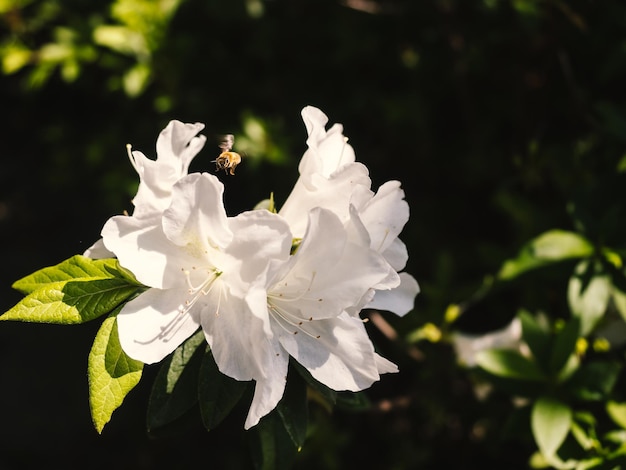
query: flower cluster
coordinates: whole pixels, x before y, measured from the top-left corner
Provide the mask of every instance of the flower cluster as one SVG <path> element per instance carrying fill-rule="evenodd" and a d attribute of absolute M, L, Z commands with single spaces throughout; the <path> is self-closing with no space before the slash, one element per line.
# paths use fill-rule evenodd
<path fill-rule="evenodd" d="M 254 395 L 244 428 L 256 425 L 259 419 L 275 408 L 283 395 L 290 356 L 309 371 L 314 378 L 334 390 L 360 391 L 380 379 L 380 374 L 397 371 L 397 366 L 377 354 L 358 313 L 364 308 L 380 308 L 403 315 L 411 310 L 419 288 L 413 276 L 402 272 L 408 259 L 407 249 L 398 237 L 410 214 L 398 181 L 387 182 L 374 193 L 366 166 L 356 162 L 354 152 L 337 123 L 326 131 L 327 118 L 319 109 L 308 106 L 301 112 L 308 132 L 307 149 L 299 165 L 300 177 L 280 211 L 257 209 L 228 217 L 223 206 L 224 185 L 212 173 L 188 173 L 189 164 L 205 143 L 205 137 L 197 135 L 205 126 L 171 121 L 158 137 L 156 161 L 129 149 L 129 156 L 141 179 L 131 215 L 114 216 L 103 226 L 102 238 L 84 254 L 92 258 L 116 257 L 147 289 L 125 305 L 117 317 L 120 344 L 128 356 L 148 364 L 161 361 L 201 327 L 220 372 L 239 381 L 255 381 Z"/>

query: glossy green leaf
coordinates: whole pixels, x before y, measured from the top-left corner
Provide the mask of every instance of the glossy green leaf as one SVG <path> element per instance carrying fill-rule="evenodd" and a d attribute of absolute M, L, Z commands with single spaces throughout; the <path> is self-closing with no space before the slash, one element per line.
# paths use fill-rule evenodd
<path fill-rule="evenodd" d="M 478 366 L 490 373 L 500 377 L 537 381 L 545 380 L 546 376 L 536 363 L 513 350 L 503 349 L 492 349 L 480 351 L 476 356 L 476 362 Z"/>
<path fill-rule="evenodd" d="M 534 403 L 531 414 L 531 429 L 536 442 L 541 452 L 545 457 L 550 458 L 554 457 L 559 447 L 563 444 L 572 424 L 572 411 L 570 407 L 561 401 L 551 397 L 544 396 L 540 398 Z"/>
<path fill-rule="evenodd" d="M 553 263 L 568 259 L 585 257 L 590 256 L 593 252 L 593 245 L 587 240 L 577 233 L 559 230 L 553 230 L 546 232 L 534 239 L 524 246 L 516 258 L 506 261 L 499 272 L 498 277 L 502 280 L 507 280 L 512 279 L 529 270 Z"/>
<path fill-rule="evenodd" d="M 61 281 L 49 283 L 28 295 L 12 308 L 0 317 L 0 320 L 61 324 L 80 324 L 94 319 L 111 312 L 122 303 L 138 292 L 140 288 L 122 279 L 97 279 L 95 280 Z"/>
<path fill-rule="evenodd" d="M 17 281 L 13 287 L 28 295 L 2 316 L 0 320 L 7 320 L 44 323 L 69 324 L 82 323 L 111 312 L 119 305 L 133 296 L 142 288 L 129 272 L 120 267 L 116 259 L 94 260 L 77 255 L 59 264 L 40 270 Z"/>
<path fill-rule="evenodd" d="M 297 454 L 297 449 L 291 437 L 285 427 L 283 421 L 280 417 L 278 411 L 274 410 L 269 414 L 262 418 L 258 424 L 252 428 L 248 433 L 249 440 L 254 467 L 259 470 L 285 470 L 290 469 Z"/>
<path fill-rule="evenodd" d="M 246 382 L 238 381 L 221 373 L 218 369 L 212 354 L 210 351 L 206 351 L 204 355 L 200 369 L 198 387 L 198 396 L 201 415 L 203 423 L 207 430 L 212 430 L 229 414 L 237 403 L 242 397 L 247 387 L 251 385 L 251 382 Z"/>
<path fill-rule="evenodd" d="M 121 405 L 125 397 L 139 382 L 144 364 L 127 356 L 122 349 L 119 341 L 115 314 L 104 320 L 96 336 L 88 358 L 89 400 L 91 413 L 94 425 L 98 433 L 101 433 L 104 427 L 109 421 L 113 412 Z"/>
<path fill-rule="evenodd" d="M 124 279 L 129 284 L 140 286 L 130 272 L 121 267 L 116 259 L 102 259 L 94 260 L 81 255 L 76 255 L 54 266 L 44 268 L 15 282 L 12 287 L 24 294 L 29 294 L 49 284 L 53 284 L 59 281 L 80 281 L 110 279 Z"/>
<path fill-rule="evenodd" d="M 148 405 L 147 418 L 148 431 L 150 432 L 167 425 L 180 418 L 197 403 L 198 374 L 206 343 L 203 332 L 199 331 L 182 344 L 169 356 L 164 360 L 154 381 Z"/>
<path fill-rule="evenodd" d="M 277 411 L 287 432 L 291 438 L 296 448 L 300 449 L 304 443 L 306 438 L 308 418 L 307 385 L 303 378 L 298 373 L 289 373 L 287 383 L 283 396 L 277 406 Z"/>
<path fill-rule="evenodd" d="M 571 277 L 568 286 L 568 302 L 573 315 L 580 319 L 580 332 L 582 336 L 586 336 L 591 332 L 598 322 L 605 314 L 612 290 L 612 286 L 609 276 L 602 271 L 599 265 L 590 263 L 588 260 L 583 260 L 577 265 L 574 273 Z"/>

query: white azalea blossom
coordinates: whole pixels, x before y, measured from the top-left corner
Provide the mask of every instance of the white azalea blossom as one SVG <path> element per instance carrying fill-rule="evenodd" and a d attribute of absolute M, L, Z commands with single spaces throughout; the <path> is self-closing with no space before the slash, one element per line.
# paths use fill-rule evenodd
<path fill-rule="evenodd" d="M 160 224 L 154 224 L 155 217 L 146 218 L 121 216 L 111 218 L 102 231 L 104 243 L 148 290 L 126 304 L 117 317 L 121 346 L 129 356 L 146 363 L 159 362 L 201 327 L 221 372 L 238 380 L 255 380 L 255 392 L 245 427 L 253 426 L 276 406 L 283 394 L 290 354 L 318 380 L 336 390 L 362 390 L 378 380 L 381 373 L 397 371 L 395 365 L 376 354 L 361 320 L 347 313 L 374 286 L 395 287 L 399 281 L 383 256 L 370 248 L 369 235 L 356 215 L 344 223 L 330 210 L 319 208 L 311 211 L 303 240 L 295 254 L 291 255 L 293 234 L 283 216 L 264 210 L 251 211 L 227 218 L 222 201 L 223 186 L 216 177 L 208 174 L 191 174 L 173 184 L 169 207 L 159 216 Z"/>
<path fill-rule="evenodd" d="M 173 119 L 160 133 L 157 139 L 156 146 L 157 159 L 153 160 L 147 157 L 141 151 L 132 151 L 129 144 L 128 149 L 128 156 L 140 179 L 137 193 L 132 201 L 134 206 L 133 217 L 142 218 L 158 216 L 170 205 L 172 187 L 177 181 L 188 173 L 189 166 L 192 160 L 205 144 L 206 137 L 202 135 L 197 135 L 205 126 L 201 123 L 184 123 Z M 102 238 L 85 251 L 84 255 L 95 259 L 102 258 L 114 257 L 113 253 L 104 246 Z"/>
<path fill-rule="evenodd" d="M 375 194 L 371 189 L 371 181 L 366 167 L 355 161 L 354 151 L 343 135 L 341 124 L 335 124 L 327 131 L 325 127 L 328 121 L 327 115 L 315 107 L 307 106 L 301 111 L 308 133 L 307 148 L 299 165 L 300 176 L 292 191 L 279 212 L 289 223 L 295 237 L 300 237 L 306 225 L 306 214 L 315 207 L 322 207 L 331 210 L 344 222 L 350 218 L 350 207 L 355 207 L 370 237 L 372 248 L 381 253 L 395 271 L 401 271 L 405 267 L 408 257 L 406 246 L 398 237 L 409 217 L 409 209 L 399 182 L 390 181 L 382 185 Z M 364 306 L 392 311 L 399 315 L 404 315 L 413 309 L 415 297 L 420 291 L 417 281 L 409 273 L 400 273 L 398 286 L 392 289 L 374 287 L 353 310 L 357 312 Z"/>

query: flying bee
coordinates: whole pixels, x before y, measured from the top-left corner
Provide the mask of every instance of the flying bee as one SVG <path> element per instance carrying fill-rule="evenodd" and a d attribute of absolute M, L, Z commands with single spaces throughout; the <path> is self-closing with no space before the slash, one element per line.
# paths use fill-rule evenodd
<path fill-rule="evenodd" d="M 241 155 L 235 152 L 231 151 L 234 143 L 234 136 L 231 134 L 225 134 L 219 146 L 222 151 L 215 161 L 217 169 L 216 171 L 223 170 L 231 175 L 234 175 L 234 170 L 241 162 Z"/>

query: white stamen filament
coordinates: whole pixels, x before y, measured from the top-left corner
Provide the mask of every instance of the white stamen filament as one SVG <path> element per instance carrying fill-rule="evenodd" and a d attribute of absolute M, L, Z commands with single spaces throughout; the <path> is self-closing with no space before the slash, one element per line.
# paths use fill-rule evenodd
<path fill-rule="evenodd" d="M 312 317 L 306 320 L 292 314 L 287 310 L 277 306 L 273 303 L 268 301 L 268 306 L 269 312 L 277 316 L 277 322 L 288 334 L 296 334 L 300 331 L 314 339 L 319 339 L 321 335 L 314 335 L 304 329 L 303 324 L 306 322 L 314 321 Z M 282 320 L 288 324 L 296 328 L 295 332 L 290 330 L 279 320 Z"/>

